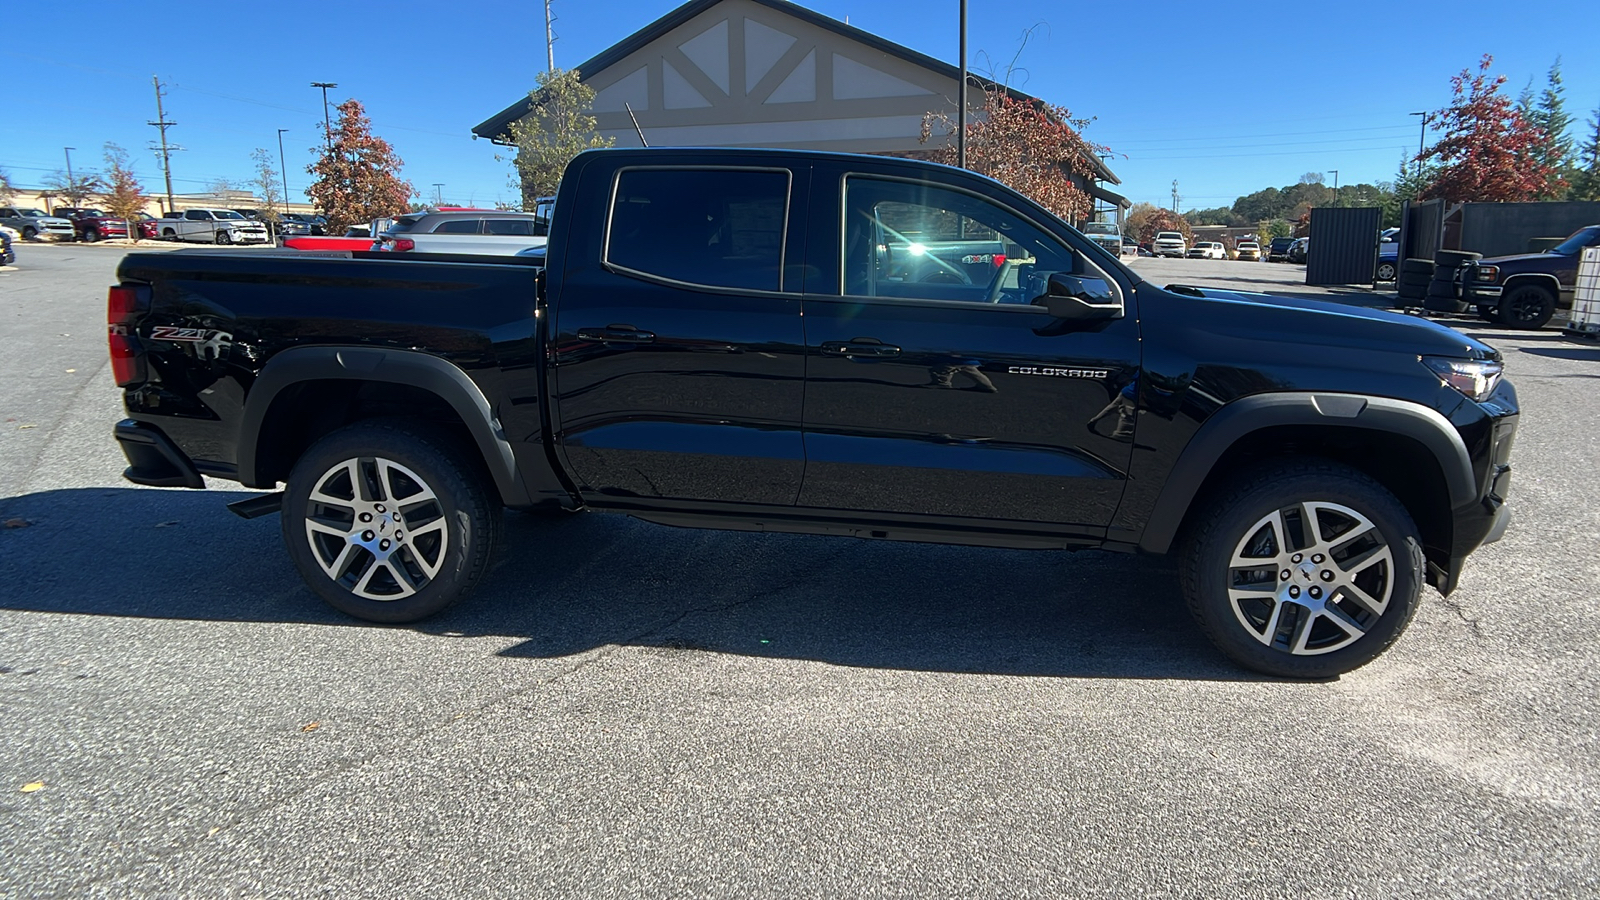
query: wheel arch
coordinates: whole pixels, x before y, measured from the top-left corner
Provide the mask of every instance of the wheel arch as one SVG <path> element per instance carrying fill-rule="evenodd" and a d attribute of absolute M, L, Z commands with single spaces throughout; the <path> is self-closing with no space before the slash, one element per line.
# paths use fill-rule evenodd
<path fill-rule="evenodd" d="M 460 427 L 477 450 L 502 502 L 514 506 L 528 505 L 528 494 L 519 477 L 512 449 L 482 392 L 460 368 L 438 357 L 412 351 L 342 346 L 292 348 L 271 359 L 254 382 L 245 403 L 237 453 L 239 481 L 249 487 L 272 487 L 286 476 L 301 452 L 321 435 L 351 421 L 380 415 L 388 408 L 409 416 L 431 417 Z M 309 411 L 298 401 L 309 395 L 316 397 Z"/>
<path fill-rule="evenodd" d="M 1541 287 L 1548 290 L 1555 302 L 1557 307 L 1561 306 L 1563 290 L 1558 278 L 1550 273 L 1543 273 L 1536 272 L 1514 274 L 1507 277 L 1503 283 L 1502 296 L 1507 292 L 1516 288 L 1531 285 Z"/>
<path fill-rule="evenodd" d="M 1452 510 L 1472 502 L 1478 496 L 1469 455 L 1461 436 L 1439 412 L 1414 402 L 1349 394 L 1294 392 L 1256 395 L 1230 403 L 1207 420 L 1180 455 L 1158 497 L 1139 541 L 1141 551 L 1166 554 L 1185 526 L 1197 500 L 1255 460 L 1282 455 L 1314 455 L 1339 461 L 1374 478 L 1401 501 L 1418 525 L 1430 560 L 1448 565 L 1453 527 Z"/>

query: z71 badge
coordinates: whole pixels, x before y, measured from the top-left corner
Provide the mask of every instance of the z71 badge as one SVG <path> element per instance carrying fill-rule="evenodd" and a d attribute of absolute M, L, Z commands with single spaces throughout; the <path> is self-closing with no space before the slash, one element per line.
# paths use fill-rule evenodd
<path fill-rule="evenodd" d="M 149 336 L 151 340 L 160 341 L 189 342 L 205 342 L 211 332 L 207 329 L 169 326 L 157 326 L 152 328 Z"/>
<path fill-rule="evenodd" d="M 1074 368 L 1039 367 L 1027 366 L 1012 366 L 1006 371 L 1010 374 L 1049 376 L 1075 378 L 1104 379 L 1108 377 L 1110 371 L 1106 369 Z"/>

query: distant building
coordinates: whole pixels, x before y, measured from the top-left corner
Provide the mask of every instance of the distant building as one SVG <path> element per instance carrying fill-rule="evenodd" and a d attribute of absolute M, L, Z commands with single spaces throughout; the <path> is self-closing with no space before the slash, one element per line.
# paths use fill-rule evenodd
<path fill-rule="evenodd" d="M 956 116 L 959 68 L 784 0 L 691 0 L 577 67 L 582 81 L 596 92 L 593 110 L 601 135 L 612 138 L 617 146 L 641 146 L 629 110 L 651 146 L 778 147 L 928 157 L 937 147 L 919 140 L 925 114 Z M 1121 183 L 1101 159 L 1094 158 L 1096 178 L 1069 177 L 1120 221 L 1130 202 L 1105 187 Z M 476 136 L 508 144 L 510 124 L 531 112 L 526 95 L 472 129 Z M 969 75 L 969 111 L 981 112 L 986 81 Z"/>

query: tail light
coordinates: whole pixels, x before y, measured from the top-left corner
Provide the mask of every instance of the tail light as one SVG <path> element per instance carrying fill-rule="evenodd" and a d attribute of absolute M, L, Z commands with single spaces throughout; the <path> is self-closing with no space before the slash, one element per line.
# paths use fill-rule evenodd
<path fill-rule="evenodd" d="M 394 238 L 384 242 L 389 245 L 386 249 L 394 251 L 413 251 L 415 247 L 415 243 L 412 239 L 402 238 Z"/>
<path fill-rule="evenodd" d="M 133 330 L 137 318 L 149 309 L 146 290 L 138 287 L 120 285 L 109 288 L 107 308 L 108 341 L 114 379 L 120 388 L 144 381 L 146 377 L 143 351 Z"/>

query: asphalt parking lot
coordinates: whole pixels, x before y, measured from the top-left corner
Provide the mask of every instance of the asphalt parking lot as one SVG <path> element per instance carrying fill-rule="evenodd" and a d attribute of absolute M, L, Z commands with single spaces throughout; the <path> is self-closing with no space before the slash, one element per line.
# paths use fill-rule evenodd
<path fill-rule="evenodd" d="M 0 896 L 529 896 L 1324 897 L 1595 896 L 1600 890 L 1600 607 L 1593 601 L 1600 581 L 1600 347 L 1463 320 L 1448 322 L 1501 348 L 1523 404 L 1510 533 L 1472 558 L 1458 591 L 1446 600 L 1430 590 L 1406 637 L 1375 664 L 1327 684 L 1268 681 L 1230 666 L 1190 625 L 1171 569 L 1160 560 L 1107 553 L 1039 553 L 678 530 L 607 516 L 510 517 L 511 544 L 483 589 L 455 611 L 413 627 L 373 627 L 335 614 L 302 585 L 282 548 L 277 517 L 243 521 L 222 507 L 245 492 L 220 481 L 207 492 L 137 488 L 119 479 L 124 462 L 109 433 L 121 409 L 104 354 L 104 296 L 121 251 L 103 247 L 22 245 L 18 267 L 0 274 L 0 647 Z M 1254 263 L 1138 260 L 1139 271 L 1161 284 L 1210 273 L 1295 293 L 1303 268 Z"/>

